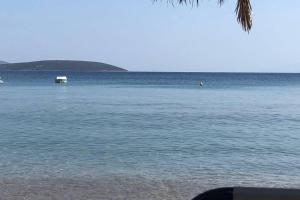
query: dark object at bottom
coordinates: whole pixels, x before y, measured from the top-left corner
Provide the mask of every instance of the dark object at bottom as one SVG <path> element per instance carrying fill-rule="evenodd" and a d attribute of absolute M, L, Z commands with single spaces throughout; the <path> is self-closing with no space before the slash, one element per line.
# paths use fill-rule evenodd
<path fill-rule="evenodd" d="M 193 200 L 300 200 L 300 189 L 290 189 L 268 188 L 253 188 L 239 187 L 235 187 L 233 188 L 222 188 L 208 191 L 194 198 Z"/>
<path fill-rule="evenodd" d="M 233 200 L 233 188 L 219 188 L 221 189 L 216 189 L 205 192 L 202 194 L 201 194 L 192 200 Z"/>

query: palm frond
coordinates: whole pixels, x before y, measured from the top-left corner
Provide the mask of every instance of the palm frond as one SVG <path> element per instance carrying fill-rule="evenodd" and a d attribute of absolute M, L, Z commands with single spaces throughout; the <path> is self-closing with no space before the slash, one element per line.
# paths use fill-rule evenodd
<path fill-rule="evenodd" d="M 252 26 L 252 8 L 250 0 L 238 0 L 236 8 L 236 13 L 238 22 L 241 23 L 242 26 L 244 30 L 249 32 L 251 30 Z"/>
<path fill-rule="evenodd" d="M 243 29 L 248 32 L 251 30 L 252 26 L 252 11 L 251 0 L 237 0 L 237 5 L 235 10 L 237 17 L 238 22 L 242 25 Z M 174 2 L 175 1 L 179 3 L 179 4 L 183 4 L 198 5 L 200 1 L 200 0 L 164 0 L 166 1 L 173 4 Z M 223 4 L 225 0 L 217 0 L 220 6 L 221 5 Z M 152 0 L 156 2 L 159 1 L 165 1 L 163 0 Z"/>
<path fill-rule="evenodd" d="M 224 0 L 218 0 L 218 2 L 221 6 L 224 2 Z"/>

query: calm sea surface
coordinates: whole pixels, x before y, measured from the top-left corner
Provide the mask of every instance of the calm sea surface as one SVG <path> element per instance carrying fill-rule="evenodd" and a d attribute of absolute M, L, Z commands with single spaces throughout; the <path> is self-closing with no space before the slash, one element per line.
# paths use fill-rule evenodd
<path fill-rule="evenodd" d="M 0 74 L 5 83 L 0 86 L 0 178 L 45 178 L 50 177 L 63 178 L 100 177 L 111 176 L 144 177 L 155 180 L 163 180 L 198 181 L 209 186 L 248 185 L 281 186 L 300 186 L 300 74 L 250 74 L 228 73 L 68 73 L 69 82 L 66 86 L 54 85 L 54 76 L 65 74 L 54 72 L 8 72 Z M 199 87 L 199 80 L 204 80 L 204 87 Z"/>

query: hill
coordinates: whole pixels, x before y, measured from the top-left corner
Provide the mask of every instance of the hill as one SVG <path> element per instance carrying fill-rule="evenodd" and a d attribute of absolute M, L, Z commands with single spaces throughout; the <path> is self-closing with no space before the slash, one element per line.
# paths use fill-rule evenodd
<path fill-rule="evenodd" d="M 0 61 L 0 65 L 4 64 L 8 64 L 8 63 L 4 61 Z"/>
<path fill-rule="evenodd" d="M 26 62 L 22 63 L 8 63 L 0 65 L 0 71 L 60 71 L 81 72 L 123 72 L 128 70 L 124 69 L 111 65 L 103 63 L 95 62 L 83 61 L 61 60 L 47 60 L 45 61 Z"/>

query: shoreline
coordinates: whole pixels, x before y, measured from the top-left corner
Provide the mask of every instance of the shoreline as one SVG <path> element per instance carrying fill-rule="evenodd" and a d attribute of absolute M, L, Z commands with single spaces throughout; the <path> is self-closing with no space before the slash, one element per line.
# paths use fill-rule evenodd
<path fill-rule="evenodd" d="M 99 177 L 44 177 L 46 178 L 38 177 L 34 178 L 30 177 L 26 178 L 24 177 L 0 178 L 0 199 L 11 200 L 37 200 L 69 200 L 73 199 L 80 200 L 128 200 L 190 200 L 202 192 L 213 189 L 223 187 L 245 186 L 246 187 L 267 187 L 290 188 L 300 188 L 300 183 L 282 184 L 264 184 L 258 183 L 254 184 L 248 183 L 242 183 L 231 185 L 234 183 L 230 181 L 227 184 L 218 182 L 218 180 L 194 179 L 196 180 L 180 179 L 167 179 L 151 178 L 143 176 L 110 175 Z"/>
<path fill-rule="evenodd" d="M 168 200 L 189 200 L 209 188 L 203 188 L 199 184 L 192 182 L 179 182 L 171 180 L 153 180 L 142 177 L 126 177 L 122 176 L 110 177 L 105 177 L 93 179 L 94 178 L 39 178 L 35 179 L 29 178 L 8 178 L 0 179 L 0 191 L 1 199 L 12 200 L 36 199 L 43 200 L 55 199 L 62 200 L 74 199 L 81 200 L 87 199 L 92 200 L 106 199 L 121 200 L 125 199 L 136 200 L 157 200 L 161 199 Z"/>

